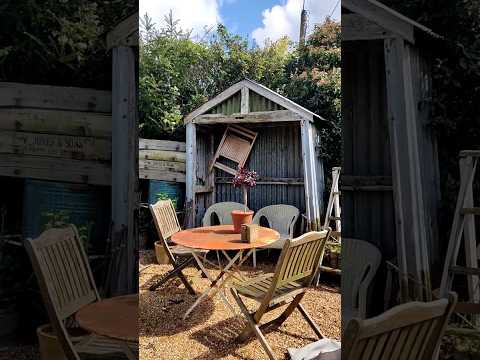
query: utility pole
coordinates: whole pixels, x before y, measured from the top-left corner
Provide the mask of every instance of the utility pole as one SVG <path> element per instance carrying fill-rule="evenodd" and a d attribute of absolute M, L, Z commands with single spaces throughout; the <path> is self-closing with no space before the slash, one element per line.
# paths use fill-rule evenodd
<path fill-rule="evenodd" d="M 306 33 L 307 25 L 307 12 L 305 9 L 305 0 L 303 2 L 302 12 L 301 10 L 300 29 L 299 47 L 303 48 L 305 44 Z"/>

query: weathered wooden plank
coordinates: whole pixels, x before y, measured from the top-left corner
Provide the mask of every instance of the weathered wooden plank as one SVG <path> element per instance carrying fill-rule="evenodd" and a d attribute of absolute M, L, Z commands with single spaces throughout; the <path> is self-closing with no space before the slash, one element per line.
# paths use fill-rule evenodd
<path fill-rule="evenodd" d="M 196 125 L 190 121 L 186 126 L 186 181 L 186 202 L 187 214 L 186 223 L 188 227 L 195 227 L 196 207 L 195 203 L 196 199 L 195 193 L 196 177 L 197 152 L 196 136 Z"/>
<path fill-rule="evenodd" d="M 195 192 L 196 194 L 201 193 L 210 193 L 214 191 L 214 188 L 210 186 L 206 185 L 200 186 L 202 185 L 196 185 L 195 188 Z"/>
<path fill-rule="evenodd" d="M 154 150 L 169 151 L 186 152 L 186 144 L 183 142 L 172 141 L 160 140 L 145 139 L 141 138 L 139 141 L 139 150 Z"/>
<path fill-rule="evenodd" d="M 418 127 L 415 111 L 416 107 L 413 95 L 411 65 L 411 55 L 408 45 L 400 38 L 385 40 L 386 78 L 387 82 L 389 131 L 392 160 L 392 169 L 395 205 L 397 221 L 397 242 L 398 250 L 397 254 L 403 273 L 413 275 L 418 281 L 411 284 L 415 287 L 417 300 L 429 300 L 431 295 L 424 290 L 431 288 L 426 232 L 428 221 L 425 217 L 424 199 L 422 183 Z M 408 298 L 405 288 L 403 290 L 404 301 Z"/>
<path fill-rule="evenodd" d="M 111 181 L 111 169 L 109 164 L 92 161 L 86 161 L 36 156 L 22 155 L 0 154 L 0 175 L 5 176 L 51 180 L 98 185 L 110 185 Z"/>
<path fill-rule="evenodd" d="M 111 160 L 111 141 L 104 139 L 98 139 L 91 137 L 71 136 L 9 131 L 0 131 L 0 153 L 29 155 L 44 156 L 82 160 Z"/>
<path fill-rule="evenodd" d="M 381 7 L 375 5 L 368 1 L 358 0 L 342 0 L 342 6 L 362 16 L 371 21 L 376 23 L 385 28 L 391 31 L 412 43 L 414 43 L 414 26 L 409 22 L 405 20 L 406 18 L 397 13 L 393 13 Z"/>
<path fill-rule="evenodd" d="M 186 163 L 186 156 L 187 156 L 185 152 L 168 151 L 146 150 L 139 150 L 139 159 L 149 160 L 166 161 L 175 162 L 179 162 Z"/>
<path fill-rule="evenodd" d="M 257 185 L 304 185 L 304 179 L 302 178 L 281 178 L 263 177 L 259 177 L 257 181 L 256 182 Z M 216 177 L 215 179 L 215 183 L 224 184 L 231 184 L 232 182 L 232 177 Z"/>
<path fill-rule="evenodd" d="M 106 41 L 107 45 L 107 49 L 120 46 L 138 46 L 139 34 L 139 14 L 135 13 L 127 18 L 121 22 L 111 31 L 107 35 Z"/>
<path fill-rule="evenodd" d="M 138 288 L 138 278 L 136 270 L 136 244 L 138 244 L 138 233 L 136 229 L 136 217 L 138 206 L 138 134 L 135 67 L 136 57 L 134 50 L 129 47 L 115 47 L 112 52 L 112 100 L 113 104 L 112 115 L 112 239 L 112 247 L 122 250 L 116 254 L 117 266 L 110 268 L 117 273 L 112 278 L 111 288 L 114 295 L 135 292 Z"/>
<path fill-rule="evenodd" d="M 110 113 L 112 108 L 111 103 L 111 93 L 107 91 L 70 87 L 61 87 L 42 85 L 35 85 L 18 83 L 0 82 L 0 107 L 40 108 L 45 109 L 52 109 L 76 111 L 85 111 L 105 113 Z"/>
<path fill-rule="evenodd" d="M 65 135 L 84 136 L 89 136 L 101 138 L 111 138 L 111 115 L 102 113 L 55 110 L 29 109 L 17 108 L 19 109 L 0 109 L 0 130 L 20 131 L 42 133 Z"/>
<path fill-rule="evenodd" d="M 249 90 L 247 87 L 243 87 L 241 91 L 241 114 L 245 114 L 249 113 Z"/>
<path fill-rule="evenodd" d="M 345 41 L 368 40 L 381 39 L 385 38 L 394 37 L 395 35 L 391 32 L 375 23 L 369 20 L 364 17 L 357 14 L 343 14 L 342 17 L 342 21 L 341 25 L 342 29 L 342 40 Z"/>
<path fill-rule="evenodd" d="M 235 113 L 231 115 L 213 114 L 207 114 L 196 117 L 193 122 L 197 124 L 206 124 L 225 123 L 264 123 L 283 122 L 300 121 L 302 118 L 297 114 L 289 110 L 276 110 L 274 111 L 251 112 L 247 114 L 241 114 Z"/>
<path fill-rule="evenodd" d="M 183 183 L 186 182 L 186 177 L 185 173 L 175 172 L 168 172 L 164 170 L 154 169 L 149 169 L 139 168 L 139 179 L 163 180 L 164 181 L 179 182 Z"/>
<path fill-rule="evenodd" d="M 186 167 L 185 163 L 180 162 L 162 161 L 150 160 L 146 160 L 140 159 L 139 162 L 139 169 L 154 170 L 172 171 L 176 172 L 185 173 L 186 171 Z"/>

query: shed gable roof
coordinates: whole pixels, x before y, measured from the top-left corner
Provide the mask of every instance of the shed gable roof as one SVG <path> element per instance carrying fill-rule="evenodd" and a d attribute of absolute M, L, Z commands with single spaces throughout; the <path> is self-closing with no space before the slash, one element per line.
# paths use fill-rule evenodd
<path fill-rule="evenodd" d="M 245 79 L 228 88 L 189 114 L 184 118 L 184 122 L 187 123 L 191 122 L 197 117 L 206 113 L 213 108 L 224 101 L 238 93 L 241 89 L 245 87 L 254 92 L 264 97 L 286 109 L 296 113 L 300 117 L 306 120 L 312 121 L 316 118 L 325 121 L 322 117 L 310 111 L 285 97 L 258 83 L 249 79 Z"/>
<path fill-rule="evenodd" d="M 414 29 L 417 29 L 430 35 L 437 38 L 441 38 L 441 36 L 437 34 L 430 29 L 419 23 L 407 17 L 376 0 L 342 0 L 342 7 L 354 12 L 390 31 L 400 36 L 411 43 L 415 43 Z"/>

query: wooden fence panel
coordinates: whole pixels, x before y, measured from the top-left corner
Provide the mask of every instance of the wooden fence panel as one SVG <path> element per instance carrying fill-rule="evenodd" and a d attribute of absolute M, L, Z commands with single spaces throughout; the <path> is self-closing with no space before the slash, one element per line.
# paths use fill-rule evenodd
<path fill-rule="evenodd" d="M 186 162 L 185 143 L 181 142 L 159 140 L 143 139 L 139 139 L 139 178 L 145 179 L 159 180 L 184 183 L 186 180 Z"/>
<path fill-rule="evenodd" d="M 112 124 L 111 111 L 111 92 L 69 87 L 61 87 L 0 82 L 0 176 L 5 176 L 101 185 L 111 185 L 111 163 L 112 151 L 111 128 Z"/>

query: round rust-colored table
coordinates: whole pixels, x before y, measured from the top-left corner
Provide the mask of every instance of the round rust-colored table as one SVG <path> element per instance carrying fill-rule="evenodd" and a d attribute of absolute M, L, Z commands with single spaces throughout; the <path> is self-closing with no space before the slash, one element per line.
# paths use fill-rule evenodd
<path fill-rule="evenodd" d="M 194 249 L 213 250 L 221 252 L 229 261 L 225 267 L 220 267 L 220 273 L 215 279 L 211 276 L 205 266 L 206 259 L 199 256 L 193 251 L 192 254 L 200 268 L 211 282 L 210 286 L 195 302 L 187 311 L 184 316 L 184 320 L 192 310 L 208 295 L 213 296 L 221 290 L 225 289 L 226 282 L 233 276 L 237 275 L 241 278 L 243 278 L 240 272 L 240 266 L 246 261 L 256 248 L 264 247 L 276 241 L 280 238 L 280 234 L 275 230 L 263 227 L 258 227 L 256 239 L 251 242 L 242 242 L 240 234 L 233 231 L 233 225 L 218 225 L 184 230 L 172 235 L 171 240 L 175 244 Z M 235 315 L 235 310 L 227 300 L 225 295 L 221 295 L 223 299 Z M 238 251 L 232 259 L 226 251 Z"/>
<path fill-rule="evenodd" d="M 82 308 L 76 313 L 75 318 L 80 327 L 94 334 L 126 342 L 138 342 L 139 327 L 138 326 L 138 305 L 139 303 L 137 294 L 115 297 L 92 303 Z"/>

